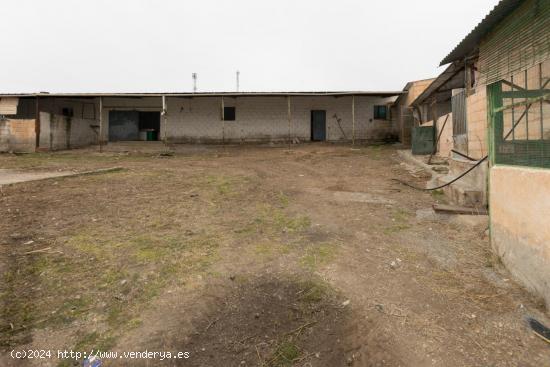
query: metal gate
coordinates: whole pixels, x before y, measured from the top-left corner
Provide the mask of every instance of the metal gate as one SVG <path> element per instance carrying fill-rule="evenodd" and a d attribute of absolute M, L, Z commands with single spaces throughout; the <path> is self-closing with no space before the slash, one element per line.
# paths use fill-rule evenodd
<path fill-rule="evenodd" d="M 455 149 L 466 154 L 468 151 L 467 122 L 466 107 L 466 96 L 465 89 L 462 89 L 451 97 L 452 118 L 453 128 L 453 140 Z"/>
<path fill-rule="evenodd" d="M 489 107 L 491 136 L 491 157 L 493 164 L 503 164 L 550 168 L 550 59 L 488 86 Z"/>
<path fill-rule="evenodd" d="M 429 154 L 433 153 L 434 146 L 435 134 L 435 130 L 434 126 L 420 126 L 418 127 L 414 127 L 412 131 L 412 154 L 416 155 Z"/>

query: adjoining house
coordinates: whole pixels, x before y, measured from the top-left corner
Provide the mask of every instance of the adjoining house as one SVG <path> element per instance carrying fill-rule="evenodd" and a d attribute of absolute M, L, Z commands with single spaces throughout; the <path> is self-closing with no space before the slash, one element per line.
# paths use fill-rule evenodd
<path fill-rule="evenodd" d="M 401 92 L 386 91 L 376 92 L 357 91 L 353 92 L 314 92 L 268 93 L 251 92 L 229 93 L 170 93 L 68 94 L 0 94 L 0 151 L 25 151 L 66 149 L 96 144 L 102 145 L 116 141 L 140 141 L 161 140 L 167 143 L 244 143 L 248 142 L 357 141 L 378 141 L 394 139 L 396 130 L 391 118 L 389 107 Z"/>
<path fill-rule="evenodd" d="M 495 252 L 518 280 L 550 303 L 550 154 L 550 0 L 502 0 L 453 50 L 440 64 L 451 64 L 445 72 L 449 73 L 436 79 L 437 85 L 426 90 L 433 95 L 446 83 L 461 90 L 451 90 L 452 114 L 458 111 L 467 119 L 459 119 L 457 128 L 453 123 L 454 149 L 462 154 L 478 159 L 489 156 L 489 179 L 481 183 L 487 188 L 490 213 L 490 227 L 492 246 Z M 463 93 L 462 101 L 466 111 L 460 106 L 456 106 L 452 100 L 459 93 Z"/>
<path fill-rule="evenodd" d="M 414 115 L 412 105 L 412 103 L 435 79 L 426 79 L 424 80 L 420 80 L 408 82 L 403 89 L 402 94 L 398 96 L 391 108 L 392 117 L 395 122 L 397 130 L 397 134 L 401 143 L 405 146 L 409 146 L 411 142 L 411 130 L 414 125 Z"/>
<path fill-rule="evenodd" d="M 430 143 L 435 144 L 435 150 L 439 156 L 448 160 L 449 168 L 449 174 L 438 179 L 439 184 L 446 184 L 463 172 L 473 167 L 482 158 L 487 154 L 486 136 L 484 131 L 480 131 L 480 126 L 483 127 L 483 117 L 484 109 L 480 94 L 475 93 L 477 72 L 472 68 L 468 68 L 469 63 L 464 60 L 455 60 L 410 104 L 421 127 L 434 127 L 430 136 Z M 486 161 L 472 169 L 470 173 L 460 180 L 444 188 L 445 194 L 456 204 L 475 207 L 486 206 L 488 202 L 487 187 L 487 177 L 488 165 Z M 420 152 L 426 154 L 425 150 Z"/>

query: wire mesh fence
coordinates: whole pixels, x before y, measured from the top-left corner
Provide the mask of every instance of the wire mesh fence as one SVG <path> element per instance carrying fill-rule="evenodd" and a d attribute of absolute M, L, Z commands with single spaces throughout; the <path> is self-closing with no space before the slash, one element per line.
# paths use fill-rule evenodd
<path fill-rule="evenodd" d="M 494 163 L 537 167 L 550 168 L 550 59 L 533 66 L 489 86 L 490 100 L 490 109 L 491 125 L 493 129 L 493 135 Z"/>

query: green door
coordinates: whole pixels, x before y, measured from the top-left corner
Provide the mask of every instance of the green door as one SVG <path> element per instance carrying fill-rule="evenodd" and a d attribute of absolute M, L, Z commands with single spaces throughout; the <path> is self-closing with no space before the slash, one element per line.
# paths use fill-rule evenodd
<path fill-rule="evenodd" d="M 435 130 L 433 126 L 422 126 L 418 127 L 414 127 L 412 131 L 412 153 L 416 155 L 429 154 L 433 153 L 434 143 Z"/>

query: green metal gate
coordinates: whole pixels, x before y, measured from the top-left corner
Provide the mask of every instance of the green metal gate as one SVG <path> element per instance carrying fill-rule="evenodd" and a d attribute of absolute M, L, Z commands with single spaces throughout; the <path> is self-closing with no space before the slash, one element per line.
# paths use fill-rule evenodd
<path fill-rule="evenodd" d="M 418 155 L 427 154 L 431 154 L 434 148 L 435 130 L 433 126 L 421 126 L 417 127 L 414 127 L 412 131 L 412 154 Z"/>
<path fill-rule="evenodd" d="M 491 163 L 496 164 L 517 165 L 524 166 L 550 168 L 550 60 L 547 60 L 488 86 L 489 112 L 491 135 L 490 143 Z"/>

